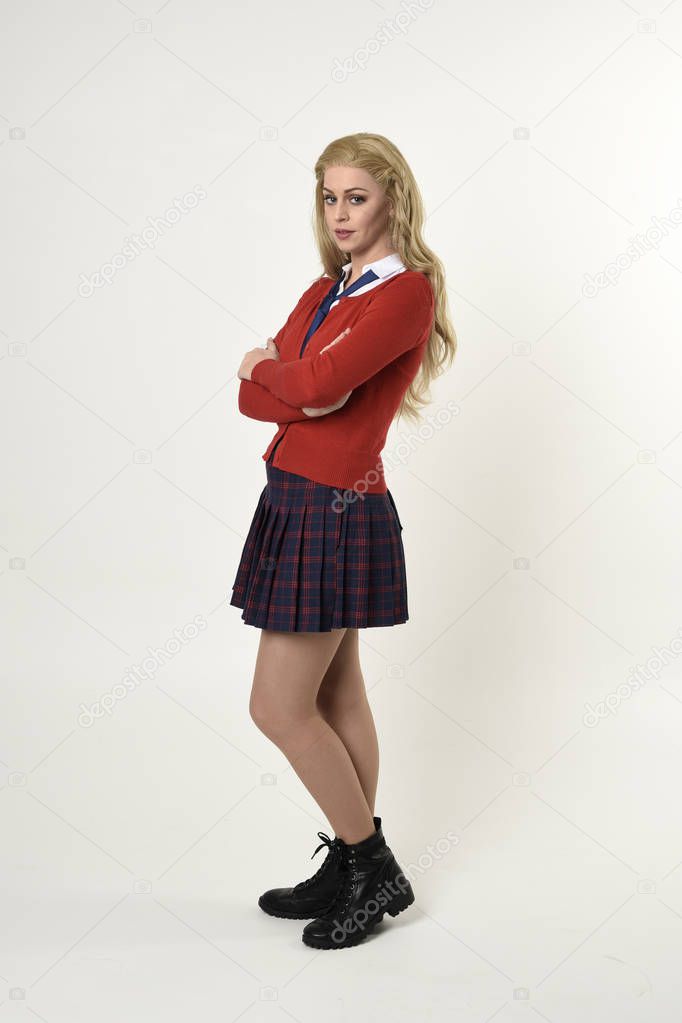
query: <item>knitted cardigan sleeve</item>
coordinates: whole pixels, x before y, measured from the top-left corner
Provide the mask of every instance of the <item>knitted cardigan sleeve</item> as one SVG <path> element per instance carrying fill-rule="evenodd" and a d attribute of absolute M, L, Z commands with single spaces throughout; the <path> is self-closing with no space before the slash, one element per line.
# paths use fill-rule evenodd
<path fill-rule="evenodd" d="M 301 408 L 287 403 L 276 397 L 266 388 L 252 380 L 245 380 L 241 379 L 238 395 L 238 406 L 240 413 L 250 418 L 264 422 L 285 423 L 303 420 L 311 418 L 303 412 Z M 283 325 L 273 339 L 278 349 L 285 333 L 298 309 L 317 282 L 313 282 L 305 291 Z"/>
<path fill-rule="evenodd" d="M 348 392 L 359 386 L 405 352 L 428 340 L 434 313 L 434 295 L 427 277 L 423 274 L 403 278 L 402 274 L 396 278 L 396 286 L 382 288 L 344 338 L 325 352 L 285 362 L 269 359 L 258 362 L 251 372 L 251 381 L 265 386 L 274 396 L 291 405 L 302 407 L 322 407 L 332 404 Z"/>
<path fill-rule="evenodd" d="M 240 384 L 238 398 L 239 411 L 244 415 L 253 419 L 265 422 L 283 423 L 304 420 L 310 418 L 302 409 L 288 404 L 275 396 L 266 387 L 252 381 L 241 379 Z"/>

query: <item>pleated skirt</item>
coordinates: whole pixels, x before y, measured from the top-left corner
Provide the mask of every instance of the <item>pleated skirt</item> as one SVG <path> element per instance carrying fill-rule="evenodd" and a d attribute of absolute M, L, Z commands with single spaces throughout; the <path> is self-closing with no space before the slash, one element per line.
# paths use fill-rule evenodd
<path fill-rule="evenodd" d="M 229 604 L 243 609 L 241 617 L 246 624 L 265 629 L 290 632 L 325 632 L 344 627 L 367 628 L 400 624 L 408 621 L 407 584 L 402 527 L 391 491 L 381 494 L 362 494 L 325 485 L 279 468 L 266 461 L 266 485 L 260 494 L 242 551 Z"/>

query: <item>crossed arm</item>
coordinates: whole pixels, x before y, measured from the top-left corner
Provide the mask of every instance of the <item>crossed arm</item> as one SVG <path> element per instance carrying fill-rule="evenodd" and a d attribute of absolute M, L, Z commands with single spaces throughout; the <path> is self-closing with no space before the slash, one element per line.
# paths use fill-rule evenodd
<path fill-rule="evenodd" d="M 254 418 L 283 423 L 301 420 L 311 415 L 323 415 L 342 406 L 352 391 L 404 353 L 427 340 L 433 319 L 434 297 L 428 278 L 421 276 L 403 280 L 396 290 L 387 289 L 373 301 L 355 324 L 314 356 L 285 362 L 269 357 L 263 357 L 246 369 L 250 379 L 240 378 L 240 411 Z"/>
<path fill-rule="evenodd" d="M 373 300 L 345 338 L 338 344 L 310 357 L 285 362 L 265 357 L 253 365 L 250 374 L 251 381 L 264 386 L 274 398 L 301 408 L 312 406 L 321 407 L 336 403 L 345 394 L 359 386 L 401 355 L 428 339 L 434 313 L 434 295 L 428 279 L 423 275 L 403 279 L 395 288 L 387 287 Z"/>
<path fill-rule="evenodd" d="M 327 407 L 316 408 L 310 407 L 300 408 L 289 404 L 274 395 L 264 386 L 249 380 L 241 379 L 238 398 L 239 411 L 247 417 L 266 422 L 287 423 L 325 415 L 335 410 L 343 405 L 349 396 L 350 392 L 339 401 Z"/>
<path fill-rule="evenodd" d="M 335 402 L 327 406 L 319 407 L 299 407 L 289 404 L 276 396 L 264 386 L 253 381 L 241 378 L 238 400 L 239 409 L 242 414 L 261 421 L 285 423 L 320 417 L 336 410 L 344 405 L 353 391 L 348 391 Z M 337 343 L 349 331 L 345 331 L 320 351 L 324 352 Z M 271 339 L 267 340 L 272 342 L 277 351 L 277 343 Z"/>

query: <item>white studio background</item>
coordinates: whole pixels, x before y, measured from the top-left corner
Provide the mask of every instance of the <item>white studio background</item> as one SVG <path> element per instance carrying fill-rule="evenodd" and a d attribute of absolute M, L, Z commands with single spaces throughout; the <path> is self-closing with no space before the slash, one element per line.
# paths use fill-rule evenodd
<path fill-rule="evenodd" d="M 682 990 L 682 824 L 677 793 L 682 766 L 682 408 L 680 404 L 682 2 L 448 2 L 250 3 L 1 2 L 0 175 L 3 196 L 0 382 L 3 415 L 0 590 L 2 605 L 0 853 L 5 897 L 0 943 L 0 1017 L 3 1021 L 294 1020 L 572 1021 L 677 1021 Z M 361 947 L 331 957 L 301 944 L 302 923 L 265 917 L 255 903 L 262 889 L 308 877 L 317 829 L 330 830 L 294 772 L 248 717 L 248 700 L 258 636 L 227 603 L 241 548 L 266 475 L 262 454 L 276 428 L 239 415 L 236 372 L 244 352 L 276 332 L 319 267 L 311 229 L 314 161 L 331 138 L 365 129 L 394 139 L 415 171 L 427 208 L 426 240 L 444 262 L 459 351 L 453 369 L 434 384 L 425 430 L 394 425 L 383 457 L 404 526 L 411 619 L 403 627 L 363 631 L 361 653 L 383 752 L 377 810 L 401 864 L 411 866 L 417 905 Z M 133 237 L 146 239 L 133 259 L 118 258 Z M 108 702 L 108 714 L 94 721 L 81 711 Z M 122 699 L 120 686 L 137 670 L 137 682 Z"/>

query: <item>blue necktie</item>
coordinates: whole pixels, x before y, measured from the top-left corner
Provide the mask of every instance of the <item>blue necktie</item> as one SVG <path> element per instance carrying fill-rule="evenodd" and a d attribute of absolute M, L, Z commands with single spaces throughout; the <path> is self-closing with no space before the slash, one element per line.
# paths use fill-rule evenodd
<path fill-rule="evenodd" d="M 333 284 L 319 306 L 314 318 L 301 346 L 299 357 L 301 357 L 310 338 L 327 316 L 331 306 L 337 299 L 336 292 L 345 275 L 343 271 L 340 276 Z M 343 290 L 338 297 L 341 300 L 371 281 L 378 279 L 378 275 L 373 270 L 369 269 L 349 287 Z"/>

